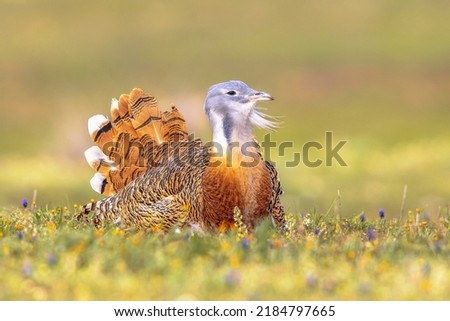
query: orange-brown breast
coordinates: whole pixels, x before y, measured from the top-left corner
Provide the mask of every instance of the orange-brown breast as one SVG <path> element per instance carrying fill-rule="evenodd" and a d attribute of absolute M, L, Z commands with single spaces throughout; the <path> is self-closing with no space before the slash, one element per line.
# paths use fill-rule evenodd
<path fill-rule="evenodd" d="M 216 229 L 220 229 L 224 227 L 231 227 L 234 225 L 233 212 L 234 207 L 239 207 L 245 223 L 250 230 L 253 229 L 257 221 L 268 214 L 268 206 L 272 188 L 269 174 L 262 160 L 258 160 L 257 164 L 247 167 L 243 167 L 240 162 L 233 161 L 233 166 L 227 166 L 223 159 L 212 159 L 210 165 L 205 171 L 202 181 L 204 200 L 204 219 L 206 227 Z M 217 164 L 218 160 L 221 166 L 210 166 L 213 164 Z"/>

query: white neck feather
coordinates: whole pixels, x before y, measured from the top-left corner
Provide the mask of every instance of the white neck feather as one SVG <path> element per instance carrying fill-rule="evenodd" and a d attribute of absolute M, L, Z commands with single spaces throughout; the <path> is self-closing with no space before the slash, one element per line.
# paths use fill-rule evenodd
<path fill-rule="evenodd" d="M 225 156 L 227 152 L 233 149 L 238 151 L 245 143 L 254 142 L 253 127 L 259 127 L 265 129 L 272 129 L 276 128 L 280 125 L 277 120 L 263 113 L 252 106 L 246 110 L 242 108 L 242 113 L 238 114 L 234 113 L 222 114 L 211 111 L 208 114 L 213 133 L 213 143 L 219 155 L 217 156 Z"/>
<path fill-rule="evenodd" d="M 233 134 L 231 137 L 227 137 L 225 133 L 226 129 L 224 128 L 226 127 L 224 123 L 225 117 L 221 115 L 215 113 L 211 113 L 207 116 L 209 116 L 211 126 L 213 131 L 212 136 L 212 141 L 213 145 L 216 149 L 215 151 L 219 154 L 216 156 L 225 156 L 227 151 L 229 147 L 229 144 L 233 142 Z"/>

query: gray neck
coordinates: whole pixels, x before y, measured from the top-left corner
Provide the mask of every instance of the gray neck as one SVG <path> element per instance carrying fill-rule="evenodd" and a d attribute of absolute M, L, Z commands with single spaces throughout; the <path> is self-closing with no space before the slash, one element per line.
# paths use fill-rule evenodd
<path fill-rule="evenodd" d="M 223 152 L 227 152 L 231 148 L 240 150 L 242 146 L 246 143 L 254 141 L 254 138 L 252 129 L 252 125 L 248 117 L 233 117 L 233 115 L 225 114 L 208 113 L 209 118 L 213 132 L 213 143 L 221 147 Z"/>

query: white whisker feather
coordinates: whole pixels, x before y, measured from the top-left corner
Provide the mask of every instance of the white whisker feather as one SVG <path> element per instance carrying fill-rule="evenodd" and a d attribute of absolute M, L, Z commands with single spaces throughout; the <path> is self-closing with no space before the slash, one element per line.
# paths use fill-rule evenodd
<path fill-rule="evenodd" d="M 264 129 L 268 130 L 272 130 L 280 127 L 281 125 L 281 121 L 275 117 L 273 116 L 268 115 L 262 112 L 260 108 L 255 107 L 252 111 L 249 118 L 251 124 L 254 126 Z"/>

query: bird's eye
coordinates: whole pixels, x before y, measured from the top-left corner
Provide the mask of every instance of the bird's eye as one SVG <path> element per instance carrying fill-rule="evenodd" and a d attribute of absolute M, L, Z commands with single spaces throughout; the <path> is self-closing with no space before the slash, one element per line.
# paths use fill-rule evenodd
<path fill-rule="evenodd" d="M 236 95 L 236 91 L 232 90 L 230 92 L 229 90 L 226 94 L 230 96 L 232 96 Z"/>

